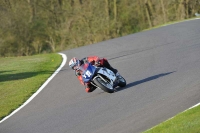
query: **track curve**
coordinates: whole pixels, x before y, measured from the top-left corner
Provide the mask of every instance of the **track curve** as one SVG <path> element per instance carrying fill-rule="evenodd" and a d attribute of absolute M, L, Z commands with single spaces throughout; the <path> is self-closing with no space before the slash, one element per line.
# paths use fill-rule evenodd
<path fill-rule="evenodd" d="M 74 56 L 81 58 L 90 55 L 96 55 L 107 58 L 113 67 L 117 68 L 127 81 L 127 87 L 121 89 L 117 92 L 112 94 L 105 93 L 99 89 L 89 94 L 84 91 L 84 87 L 80 85 L 73 72 L 68 66 L 68 62 L 64 67 L 35 99 L 10 118 L 0 124 L 0 133 L 89 133 L 130 133 L 141 132 L 161 122 L 194 105 L 200 101 L 200 31 L 199 26 L 200 20 L 192 20 L 171 25 L 118 38 L 91 45 L 61 52 L 67 55 L 68 59 Z"/>

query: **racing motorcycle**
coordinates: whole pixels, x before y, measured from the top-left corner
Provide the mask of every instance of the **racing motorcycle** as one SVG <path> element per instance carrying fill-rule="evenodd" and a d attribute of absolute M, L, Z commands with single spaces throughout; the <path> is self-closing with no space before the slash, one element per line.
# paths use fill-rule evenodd
<path fill-rule="evenodd" d="M 126 81 L 121 75 L 120 78 L 117 78 L 113 71 L 110 70 L 104 67 L 98 67 L 93 65 L 89 63 L 85 63 L 80 66 L 80 67 L 82 78 L 84 83 L 89 83 L 94 86 L 101 89 L 106 92 L 111 93 L 115 92 L 116 90 L 115 88 L 118 86 L 122 87 L 126 86 Z"/>

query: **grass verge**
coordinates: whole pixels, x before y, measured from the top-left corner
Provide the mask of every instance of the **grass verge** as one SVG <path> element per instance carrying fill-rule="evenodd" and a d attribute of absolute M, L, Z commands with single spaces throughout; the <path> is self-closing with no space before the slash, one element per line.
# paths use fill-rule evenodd
<path fill-rule="evenodd" d="M 58 68 L 62 61 L 62 57 L 58 54 L 54 53 L 55 54 L 45 54 L 32 56 L 20 57 L 16 57 L 0 58 L 0 120 L 2 119 L 25 102 L 31 95 L 37 91 L 42 84 L 46 81 L 48 77 L 50 77 L 57 68 Z"/>
<path fill-rule="evenodd" d="M 200 131 L 200 106 L 198 106 L 194 108 L 181 113 L 177 115 L 173 118 L 158 125 L 149 130 L 148 130 L 143 133 L 199 133 Z"/>

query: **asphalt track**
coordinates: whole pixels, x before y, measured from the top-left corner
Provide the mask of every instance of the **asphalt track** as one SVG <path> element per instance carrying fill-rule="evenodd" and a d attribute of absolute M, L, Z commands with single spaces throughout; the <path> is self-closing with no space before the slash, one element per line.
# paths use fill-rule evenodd
<path fill-rule="evenodd" d="M 107 41 L 62 52 L 67 55 L 68 59 L 74 56 L 81 58 L 90 55 L 96 55 L 107 58 L 113 67 L 117 68 L 127 81 L 127 86 L 124 88 L 119 88 L 118 92 L 111 94 L 105 93 L 98 89 L 91 93 L 86 93 L 83 86 L 77 80 L 72 70 L 70 70 L 67 63 L 62 69 L 46 87 L 27 105 L 11 117 L 0 124 L 0 133 L 135 133 L 144 131 L 156 125 L 161 122 L 166 120 L 200 102 L 200 20 L 192 20 L 138 33 Z"/>

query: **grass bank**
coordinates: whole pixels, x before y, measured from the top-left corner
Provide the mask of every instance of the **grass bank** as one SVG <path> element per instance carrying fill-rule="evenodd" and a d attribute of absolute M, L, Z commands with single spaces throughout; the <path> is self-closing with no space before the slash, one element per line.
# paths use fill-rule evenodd
<path fill-rule="evenodd" d="M 54 53 L 55 54 L 46 54 L 31 56 L 22 57 L 18 57 L 0 58 L 0 120 L 2 119 L 10 113 L 17 108 L 29 98 L 32 94 L 38 90 L 38 89 L 57 68 L 58 68 L 62 61 L 62 57 L 58 54 Z"/>
<path fill-rule="evenodd" d="M 173 118 L 158 125 L 149 130 L 148 130 L 143 133 L 199 133 L 200 131 L 200 106 L 198 106 L 194 108 L 187 111 L 181 113 L 177 115 Z"/>

